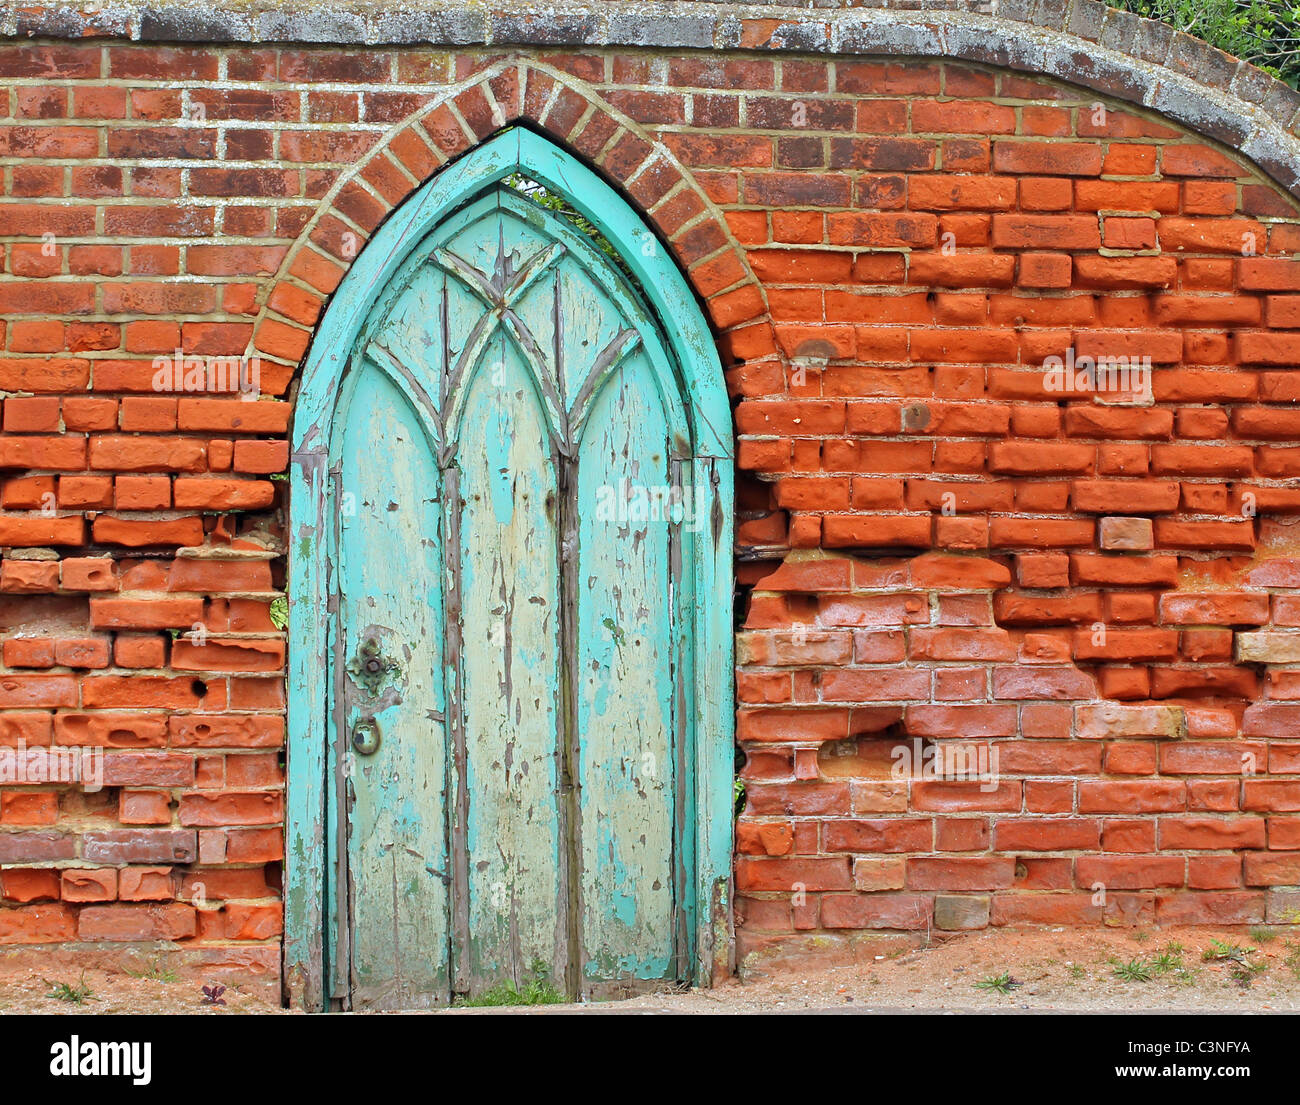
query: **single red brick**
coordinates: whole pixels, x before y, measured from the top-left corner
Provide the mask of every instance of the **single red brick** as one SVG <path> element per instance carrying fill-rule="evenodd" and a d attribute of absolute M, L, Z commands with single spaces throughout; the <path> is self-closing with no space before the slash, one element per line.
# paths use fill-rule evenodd
<path fill-rule="evenodd" d="M 55 792 L 33 791 L 9 791 L 0 794 L 0 822 L 6 825 L 33 826 L 55 824 L 58 818 L 58 796 Z"/>
<path fill-rule="evenodd" d="M 24 668 L 49 668 L 55 665 L 55 642 L 48 638 L 8 638 L 3 645 L 3 660 L 6 666 Z"/>
<path fill-rule="evenodd" d="M 119 872 L 118 899 L 124 901 L 169 901 L 176 897 L 176 879 L 173 874 L 173 869 L 168 867 L 126 867 Z"/>
<path fill-rule="evenodd" d="M 112 868 L 99 869 L 65 869 L 62 873 L 62 897 L 64 901 L 85 902 L 95 902 L 112 901 L 116 899 L 118 888 L 118 871 Z"/>
<path fill-rule="evenodd" d="M 109 640 L 102 638 L 85 638 L 83 639 L 59 639 L 55 641 L 55 661 L 57 665 L 80 668 L 103 668 L 109 665 Z"/>
<path fill-rule="evenodd" d="M 196 931 L 195 911 L 191 906 L 175 903 L 166 905 L 133 905 L 91 906 L 83 908 L 78 916 L 78 935 L 81 940 L 92 941 L 102 940 L 113 941 L 181 940 L 193 937 Z"/>
<path fill-rule="evenodd" d="M 59 564 L 55 561 L 31 561 L 6 558 L 0 566 L 0 591 L 6 592 L 42 594 L 56 591 L 58 586 Z"/>
<path fill-rule="evenodd" d="M 0 872 L 0 896 L 8 900 L 24 903 L 42 900 L 59 900 L 61 892 L 61 880 L 60 873 L 57 869 L 23 868 L 11 868 Z"/>
<path fill-rule="evenodd" d="M 119 794 L 119 804 L 118 819 L 123 825 L 167 825 L 171 823 L 170 795 L 166 792 L 122 789 Z"/>

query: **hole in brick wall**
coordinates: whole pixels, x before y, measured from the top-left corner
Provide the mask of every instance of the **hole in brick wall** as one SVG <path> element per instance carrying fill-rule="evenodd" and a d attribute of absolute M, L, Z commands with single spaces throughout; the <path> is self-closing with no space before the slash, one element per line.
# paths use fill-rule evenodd
<path fill-rule="evenodd" d="M 152 733 L 122 728 L 115 728 L 108 731 L 105 739 L 107 746 L 116 748 L 139 747 L 152 747 L 154 743 Z"/>
<path fill-rule="evenodd" d="M 736 507 L 738 511 L 745 512 L 767 513 L 776 508 L 775 493 L 777 487 L 774 483 L 760 479 L 751 473 L 740 472 L 736 474 L 735 487 Z"/>
<path fill-rule="evenodd" d="M 834 551 L 838 555 L 874 560 L 893 560 L 901 558 L 909 559 L 935 551 L 928 545 L 906 546 L 836 546 Z"/>
<path fill-rule="evenodd" d="M 819 360 L 824 362 L 843 359 L 835 344 L 827 340 L 814 338 L 801 341 L 794 352 L 794 357 Z"/>
<path fill-rule="evenodd" d="M 207 684 L 202 680 L 196 679 L 191 682 L 191 690 L 194 695 L 199 698 L 205 697 L 208 692 Z"/>
<path fill-rule="evenodd" d="M 743 583 L 737 578 L 734 595 L 733 616 L 733 629 L 738 632 L 743 628 L 748 616 L 751 595 L 753 590 L 753 582 Z"/>
<path fill-rule="evenodd" d="M 823 743 L 818 750 L 818 765 L 821 776 L 835 778 L 887 779 L 894 777 L 897 770 L 906 770 L 909 764 L 918 760 L 918 740 L 907 735 L 902 724 L 892 724 L 880 732 L 851 737 L 844 740 Z M 920 763 L 928 762 L 932 755 L 933 742 L 920 738 L 919 745 Z"/>
<path fill-rule="evenodd" d="M 237 536 L 248 536 L 252 537 L 269 534 L 276 537 L 283 537 L 287 531 L 284 522 L 284 512 L 282 508 L 287 502 L 288 481 L 277 481 L 278 491 L 284 493 L 284 502 L 277 500 L 276 505 L 267 510 L 239 516 L 235 519 L 236 531 Z"/>
<path fill-rule="evenodd" d="M 793 625 L 803 625 L 808 626 L 815 625 L 820 608 L 820 601 L 818 596 L 814 594 L 785 594 L 778 597 L 784 607 L 787 620 Z"/>
<path fill-rule="evenodd" d="M 74 786 L 62 791 L 59 800 L 60 822 L 66 825 L 80 824 L 84 827 L 92 823 L 104 823 L 116 827 L 118 823 L 118 798 L 120 787 L 105 787 L 99 790 L 87 790 L 81 786 Z"/>
<path fill-rule="evenodd" d="M 921 432 L 928 428 L 932 419 L 931 411 L 925 403 L 916 403 L 904 408 L 902 414 L 902 427 L 905 432 Z"/>
<path fill-rule="evenodd" d="M 37 631 L 43 631 L 70 628 L 84 630 L 89 618 L 89 602 L 87 596 L 46 596 L 31 594 L 22 594 L 0 597 L 0 631 L 21 628 L 31 635 L 37 635 Z"/>
<path fill-rule="evenodd" d="M 774 568 L 780 565 L 780 560 L 759 557 L 751 555 L 751 559 L 742 559 L 735 567 L 735 584 L 733 610 L 733 625 L 735 630 L 740 631 L 745 627 L 750 613 L 753 592 L 762 579 L 771 574 Z M 816 609 L 815 602 L 809 617 L 815 617 Z M 782 601 L 787 601 L 792 596 L 782 596 Z"/>
<path fill-rule="evenodd" d="M 736 481 L 736 501 L 737 543 L 740 548 L 758 549 L 785 546 L 788 540 L 788 515 L 776 503 L 776 485 L 758 478 L 751 474 L 738 473 Z"/>
<path fill-rule="evenodd" d="M 745 474 L 739 474 L 736 478 L 736 519 L 742 523 L 770 515 L 778 510 L 776 503 L 776 485 Z"/>
<path fill-rule="evenodd" d="M 1018 889 L 1029 890 L 1041 889 L 1045 890 L 1069 888 L 1072 884 L 1071 862 L 1068 858 L 1029 856 L 1018 856 L 1015 863 L 1014 874 L 1014 884 Z"/>

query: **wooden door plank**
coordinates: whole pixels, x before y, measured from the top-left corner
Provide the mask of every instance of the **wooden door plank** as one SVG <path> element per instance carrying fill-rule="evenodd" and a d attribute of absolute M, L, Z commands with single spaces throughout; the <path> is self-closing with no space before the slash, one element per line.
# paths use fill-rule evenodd
<path fill-rule="evenodd" d="M 347 408 L 340 469 L 341 615 L 347 629 L 342 642 L 347 730 L 371 719 L 381 734 L 378 752 L 365 756 L 344 745 L 348 773 L 348 870 L 350 878 L 352 1007 L 411 1008 L 447 1003 L 450 994 L 446 957 L 449 918 L 448 859 L 446 844 L 447 761 L 442 670 L 440 500 L 438 469 L 431 446 L 406 398 L 375 365 L 363 365 Z"/>
<path fill-rule="evenodd" d="M 696 884 L 696 980 L 704 986 L 734 973 L 733 887 L 732 854 L 734 831 L 733 803 L 736 695 L 732 598 L 734 582 L 734 463 L 729 457 L 695 457 L 692 466 L 695 552 L 690 567 L 693 585 L 693 658 L 692 691 L 695 774 L 691 784 L 695 802 Z"/>
<path fill-rule="evenodd" d="M 291 1004 L 310 1010 L 322 1009 L 328 999 L 326 933 L 328 928 L 326 858 L 328 788 L 326 784 L 328 695 L 328 641 L 319 636 L 320 623 L 332 621 L 321 600 L 328 593 L 330 564 L 323 551 L 334 547 L 327 503 L 327 457 L 323 449 L 295 454 L 290 470 L 290 500 L 294 510 L 290 532 L 291 569 L 287 583 L 291 613 L 313 608 L 320 612 L 315 623 L 296 615 L 291 620 L 288 653 L 291 737 L 297 737 L 286 760 L 286 825 L 284 982 Z"/>
<path fill-rule="evenodd" d="M 522 986 L 538 960 L 557 979 L 567 971 L 562 850 L 557 803 L 559 780 L 556 746 L 559 697 L 559 570 L 554 532 L 557 489 L 548 430 L 536 387 L 518 351 L 501 335 L 491 345 L 487 361 L 468 383 L 457 453 L 460 506 L 458 564 L 462 615 L 462 713 L 467 754 L 466 784 L 469 800 L 464 845 L 468 852 L 469 989 L 476 994 L 506 978 Z"/>
<path fill-rule="evenodd" d="M 681 967 L 675 949 L 676 863 L 682 859 L 675 838 L 675 778 L 680 766 L 674 736 L 673 626 L 676 618 L 670 558 L 669 431 L 644 352 L 628 360 L 595 397 L 578 457 L 579 565 L 577 574 L 578 654 L 574 668 L 578 681 L 584 972 L 591 985 L 623 979 L 675 979 Z"/>

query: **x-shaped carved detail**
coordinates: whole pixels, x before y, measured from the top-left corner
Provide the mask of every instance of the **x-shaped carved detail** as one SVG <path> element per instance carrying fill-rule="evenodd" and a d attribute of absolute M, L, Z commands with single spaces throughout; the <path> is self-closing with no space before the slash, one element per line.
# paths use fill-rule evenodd
<path fill-rule="evenodd" d="M 449 393 L 452 397 L 452 409 L 447 412 L 446 424 L 454 425 L 464 401 L 466 390 L 463 384 L 467 372 L 476 364 L 484 349 L 503 322 L 531 365 L 542 391 L 551 424 L 562 434 L 565 421 L 564 405 L 546 369 L 541 350 L 531 331 L 512 308 L 537 279 L 555 265 L 567 251 L 561 243 L 554 242 L 535 253 L 517 270 L 511 270 L 501 241 L 493 275 L 489 276 L 446 247 L 433 250 L 432 258 L 442 269 L 454 276 L 488 308 L 476 323 L 450 375 Z"/>
<path fill-rule="evenodd" d="M 547 367 L 545 356 L 534 334 L 513 309 L 534 282 L 558 263 L 567 252 L 565 246 L 555 241 L 534 253 L 516 270 L 512 268 L 503 240 L 499 242 L 499 251 L 491 277 L 445 246 L 433 251 L 432 260 L 441 268 L 458 279 L 488 309 L 474 326 L 450 374 L 448 393 L 453 399 L 443 425 L 454 426 L 466 397 L 465 379 L 500 326 L 504 325 L 529 364 L 540 389 L 557 448 L 563 456 L 573 456 L 580 431 L 600 386 L 641 342 L 635 329 L 622 328 L 597 356 L 569 412 L 558 379 Z"/>

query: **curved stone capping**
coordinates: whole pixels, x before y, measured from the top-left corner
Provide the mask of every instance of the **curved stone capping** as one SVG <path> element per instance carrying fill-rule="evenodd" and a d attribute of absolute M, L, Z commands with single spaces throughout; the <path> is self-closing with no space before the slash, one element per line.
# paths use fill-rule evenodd
<path fill-rule="evenodd" d="M 616 0 L 599 4 L 523 2 L 508 9 L 478 0 L 408 0 L 399 13 L 380 3 L 312 4 L 297 12 L 263 2 L 213 4 L 173 1 L 52 7 L 0 4 L 0 35 L 12 38 L 117 38 L 149 43 L 276 44 L 383 46 L 650 47 L 909 57 L 946 57 L 1053 77 L 1147 108 L 1241 152 L 1288 192 L 1300 198 L 1300 94 L 1262 71 L 1169 26 L 1113 9 L 1098 0 L 817 0 L 740 4 L 722 0 L 670 0 L 653 4 Z"/>

